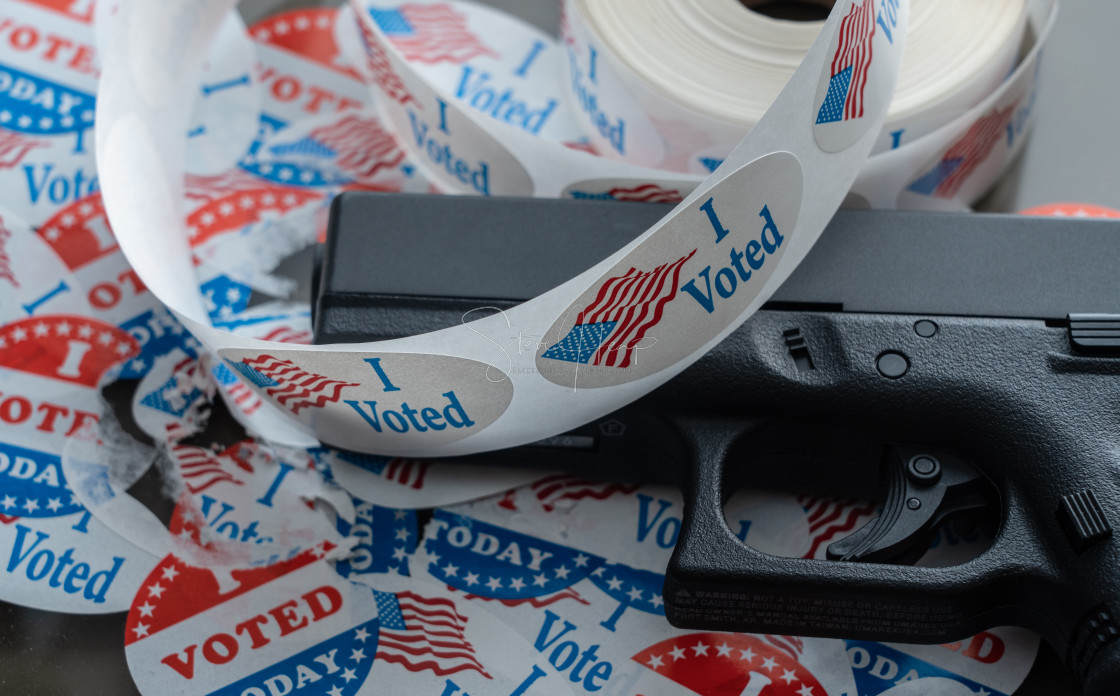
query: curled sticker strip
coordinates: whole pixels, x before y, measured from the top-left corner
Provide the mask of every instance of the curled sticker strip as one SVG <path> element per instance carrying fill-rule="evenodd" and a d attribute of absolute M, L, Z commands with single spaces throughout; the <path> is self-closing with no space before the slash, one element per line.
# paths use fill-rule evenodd
<path fill-rule="evenodd" d="M 750 135 L 669 215 L 634 242 L 575 279 L 505 314 L 427 335 L 379 343 L 306 347 L 262 342 L 214 330 L 197 291 L 180 203 L 185 142 L 192 94 L 182 90 L 230 3 L 179 0 L 165 3 L 123 3 L 119 13 L 118 40 L 106 49 L 98 110 L 98 149 L 104 200 L 120 245 L 145 283 L 205 345 L 248 381 L 274 418 L 264 437 L 306 445 L 313 435 L 347 449 L 401 455 L 450 455 L 514 445 L 560 432 L 631 401 L 679 372 L 749 316 L 797 266 L 842 200 L 878 136 L 898 71 L 908 11 L 906 0 L 885 17 L 893 30 L 864 37 L 872 53 L 865 110 L 858 123 L 813 123 L 824 102 L 820 86 L 825 64 L 833 58 L 843 17 L 872 0 L 839 2 L 801 67 Z M 499 143 L 532 151 L 534 138 L 519 128 L 481 121 L 439 90 L 419 79 L 364 10 L 361 23 L 366 49 L 382 60 L 372 66 L 382 85 L 390 85 L 398 98 L 381 100 L 387 118 L 399 129 L 413 122 L 433 140 L 453 133 L 477 136 L 456 152 L 464 164 L 447 169 L 455 179 L 485 180 L 493 193 L 517 191 L 527 174 L 537 193 L 558 193 L 566 170 L 624 177 L 632 168 L 569 149 L 529 167 L 515 162 Z M 556 343 L 520 357 L 499 382 L 487 365 L 493 342 L 521 334 L 545 337 L 572 326 Z M 583 316 L 581 298 L 609 294 L 608 287 L 621 283 L 644 288 L 629 304 L 595 307 L 597 322 Z M 843 129 L 848 146 L 829 152 L 819 146 L 822 131 Z M 656 359 L 628 359 L 647 337 L 657 337 Z M 609 338 L 623 320 L 617 314 L 643 317 L 622 326 L 623 342 Z M 788 186 L 753 188 L 773 175 Z M 606 352 L 582 350 L 590 340 Z"/>

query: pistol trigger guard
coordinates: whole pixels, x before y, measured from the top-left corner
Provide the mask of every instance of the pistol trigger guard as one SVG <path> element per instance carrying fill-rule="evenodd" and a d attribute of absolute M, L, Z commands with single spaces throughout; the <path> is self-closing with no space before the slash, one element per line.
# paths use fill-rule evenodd
<path fill-rule="evenodd" d="M 884 454 L 883 467 L 888 483 L 887 498 L 880 513 L 850 535 L 829 545 L 826 556 L 831 560 L 911 564 L 923 555 L 938 526 L 949 517 L 959 513 L 988 507 L 986 479 L 972 466 L 954 455 L 917 449 L 888 446 Z"/>

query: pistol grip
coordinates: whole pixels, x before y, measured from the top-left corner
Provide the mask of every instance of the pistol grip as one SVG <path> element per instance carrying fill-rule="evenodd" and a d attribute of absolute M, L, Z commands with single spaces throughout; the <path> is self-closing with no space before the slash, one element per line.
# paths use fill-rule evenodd
<path fill-rule="evenodd" d="M 917 643 L 941 643 L 960 640 L 992 626 L 1015 625 L 1033 629 L 1051 643 L 1083 685 L 1086 696 L 1114 694 L 1120 682 L 1120 618 L 1113 610 L 1120 605 L 1120 582 L 1116 540 L 1102 532 L 1093 539 L 1093 520 L 1114 516 L 1117 506 L 1111 486 L 1100 478 L 1100 458 L 1077 457 L 1058 485 L 1054 469 L 1020 459 L 1022 476 L 998 482 L 1001 526 L 991 547 L 978 557 L 960 565 L 942 568 L 775 557 L 745 546 L 733 533 L 724 519 L 726 455 L 742 431 L 719 422 L 689 422 L 683 427 L 692 449 L 694 465 L 685 488 L 686 507 L 680 537 L 667 571 L 664 592 L 666 616 L 673 625 L 689 628 Z M 1065 522 L 1055 510 L 1059 486 L 1064 490 L 1098 490 L 1102 496 L 1097 515 L 1081 497 L 1068 504 L 1075 519 Z M 1076 537 L 1090 532 L 1083 546 Z"/>

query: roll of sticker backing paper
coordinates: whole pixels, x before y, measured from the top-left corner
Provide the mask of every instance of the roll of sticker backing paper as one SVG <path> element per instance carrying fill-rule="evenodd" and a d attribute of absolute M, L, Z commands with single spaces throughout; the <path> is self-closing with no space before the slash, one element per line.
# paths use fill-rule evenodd
<path fill-rule="evenodd" d="M 428 335 L 375 344 L 303 347 L 258 341 L 214 329 L 200 297 L 184 229 L 181 196 L 186 133 L 193 95 L 175 87 L 191 78 L 229 3 L 184 1 L 158 4 L 122 4 L 113 40 L 104 53 L 97 136 L 104 200 L 119 242 L 142 280 L 208 348 L 251 385 L 265 404 L 257 423 L 263 436 L 289 440 L 293 430 L 348 449 L 389 454 L 448 455 L 518 444 L 554 434 L 625 404 L 683 369 L 749 316 L 797 265 L 839 204 L 877 138 L 890 101 L 904 41 L 908 2 L 841 2 L 790 83 L 746 139 L 670 215 L 624 249 L 568 283 L 508 313 Z M 539 149 L 539 140 L 516 125 L 484 119 L 414 71 L 365 6 L 357 6 L 369 68 L 385 93 L 381 109 L 396 131 L 418 137 L 432 180 L 467 182 L 486 193 L 559 193 L 575 176 L 639 181 L 632 167 L 566 148 Z M 836 58 L 858 49 L 867 54 L 866 79 L 844 98 L 859 99 L 862 108 L 839 120 L 821 119 L 841 90 L 831 68 Z M 542 336 L 541 345 L 501 371 L 490 365 L 492 340 L 506 341 L 511 333 Z M 620 286 L 633 289 L 621 306 L 603 302 Z M 442 9 L 432 3 L 416 3 L 395 12 Z M 880 15 L 891 31 L 874 31 Z"/>

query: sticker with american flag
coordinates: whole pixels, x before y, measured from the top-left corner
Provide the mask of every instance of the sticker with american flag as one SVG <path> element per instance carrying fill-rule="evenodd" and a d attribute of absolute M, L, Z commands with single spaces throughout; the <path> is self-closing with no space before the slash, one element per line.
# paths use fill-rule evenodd
<path fill-rule="evenodd" d="M 802 163 L 789 152 L 774 152 L 730 172 L 707 192 L 667 215 L 604 270 L 596 271 L 597 279 L 586 281 L 585 290 L 560 313 L 540 339 L 535 360 L 536 372 L 549 381 L 571 389 L 608 387 L 630 383 L 666 369 L 696 352 L 735 322 L 760 295 L 770 290 L 769 277 L 782 265 L 787 235 L 795 232 L 803 187 Z"/>
<path fill-rule="evenodd" d="M 951 145 L 934 165 L 906 187 L 908 191 L 930 197 L 949 199 L 956 197 L 970 177 L 988 161 L 999 145 L 1007 139 L 1007 128 L 1018 105 L 1017 101 L 1002 108 L 994 108 L 971 125 L 966 132 Z"/>
<path fill-rule="evenodd" d="M 839 152 L 851 146 L 868 132 L 880 117 L 884 116 L 892 98 L 894 67 L 901 59 L 903 36 L 908 7 L 897 0 L 851 0 L 846 6 L 838 3 L 839 25 L 830 45 L 817 88 L 811 121 L 816 142 L 825 152 Z"/>
<path fill-rule="evenodd" d="M 218 350 L 228 368 L 264 399 L 315 429 L 321 441 L 342 449 L 368 452 L 380 443 L 390 453 L 416 444 L 415 436 L 435 444 L 454 442 L 491 425 L 512 401 L 513 389 L 510 380 L 501 378 L 502 373 L 479 361 L 449 356 L 412 353 L 372 353 L 353 351 L 287 350 L 279 347 L 256 350 L 226 348 Z M 364 489 L 354 488 L 353 493 L 381 505 L 381 499 L 371 499 Z"/>

